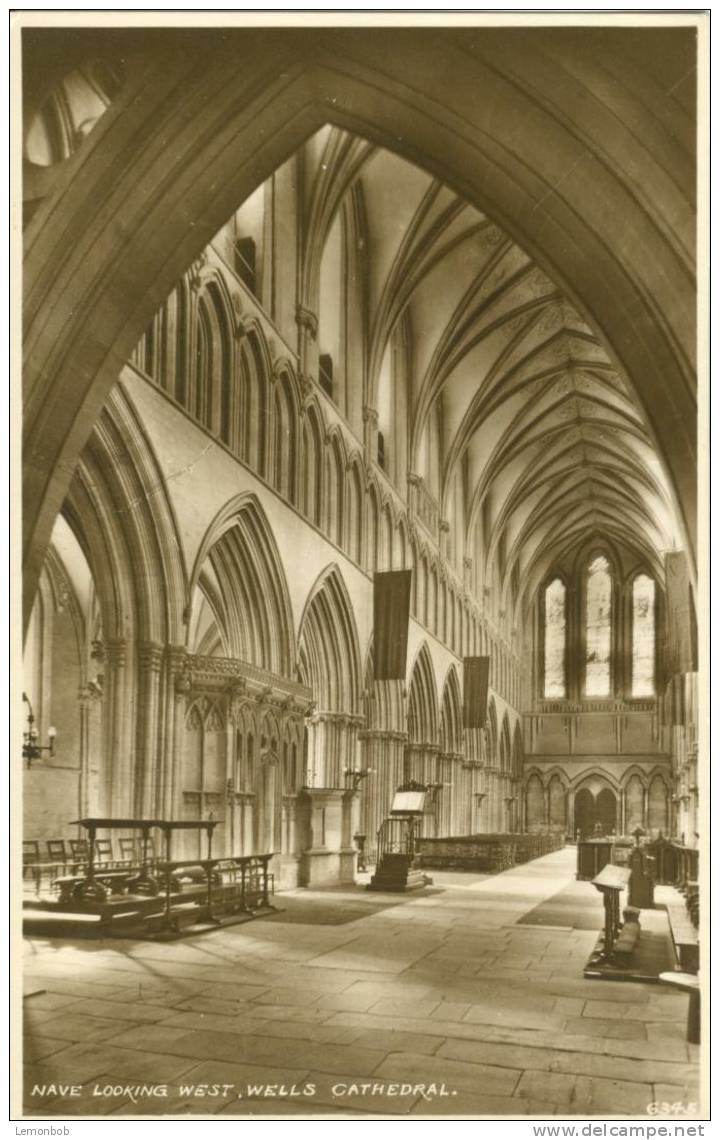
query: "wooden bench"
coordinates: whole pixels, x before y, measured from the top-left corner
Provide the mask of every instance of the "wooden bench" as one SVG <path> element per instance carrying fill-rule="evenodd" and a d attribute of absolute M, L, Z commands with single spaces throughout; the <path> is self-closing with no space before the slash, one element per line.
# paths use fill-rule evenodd
<path fill-rule="evenodd" d="M 672 938 L 678 963 L 681 970 L 689 974 L 697 974 L 699 967 L 699 941 L 698 932 L 694 926 L 683 901 L 667 901 L 665 904 Z"/>
<path fill-rule="evenodd" d="M 679 988 L 690 995 L 688 1010 L 687 1027 L 687 1041 L 694 1044 L 700 1044 L 700 993 L 699 980 L 696 974 L 685 973 L 680 971 L 670 971 L 659 974 L 659 980 Z"/>
<path fill-rule="evenodd" d="M 96 868 L 92 884 L 92 897 L 97 901 L 103 901 L 107 894 L 118 894 L 136 885 L 140 878 L 140 868 L 126 870 L 114 869 L 104 870 Z M 63 875 L 54 881 L 53 886 L 59 888 L 60 894 L 59 903 L 63 906 L 69 906 L 82 900 L 86 889 L 91 882 L 87 875 Z M 152 892 L 158 894 L 159 890 Z"/>

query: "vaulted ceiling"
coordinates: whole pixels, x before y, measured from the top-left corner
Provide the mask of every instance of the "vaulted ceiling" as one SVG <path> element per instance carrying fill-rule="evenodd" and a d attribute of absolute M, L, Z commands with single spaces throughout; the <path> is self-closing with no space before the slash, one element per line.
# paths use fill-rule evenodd
<path fill-rule="evenodd" d="M 578 314 L 572 302 L 499 226 L 428 174 L 386 150 L 329 127 L 319 132 L 305 149 L 305 194 L 322 244 L 345 195 L 353 194 L 355 213 L 363 216 L 367 243 L 366 296 L 369 337 L 367 390 L 372 403 L 383 356 L 395 325 L 404 318 L 411 335 L 409 467 L 413 470 L 426 421 L 434 409 L 441 425 L 441 513 L 457 473 L 465 481 L 466 539 L 471 550 L 473 528 L 481 524 L 487 573 L 499 573 L 505 590 L 512 574 L 530 592 L 555 559 L 597 534 L 623 543 L 658 571 L 661 552 L 681 543 L 663 463 L 655 447 L 641 406 L 593 328 Z"/>

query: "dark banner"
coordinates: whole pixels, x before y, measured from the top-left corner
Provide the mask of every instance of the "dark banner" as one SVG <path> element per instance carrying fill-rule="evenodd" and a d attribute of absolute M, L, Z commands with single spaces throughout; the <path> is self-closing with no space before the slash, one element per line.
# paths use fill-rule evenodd
<path fill-rule="evenodd" d="M 697 636 L 695 612 L 686 556 L 683 551 L 665 553 L 665 562 L 667 609 L 667 659 L 669 674 L 692 672 L 697 670 Z"/>
<path fill-rule="evenodd" d="M 374 680 L 405 679 L 406 671 L 408 630 L 410 608 L 411 570 L 374 573 Z"/>
<path fill-rule="evenodd" d="M 484 726 L 487 718 L 487 705 L 490 659 L 487 655 L 480 657 L 465 657 L 463 663 L 464 683 L 463 706 L 463 727 L 468 728 L 480 728 Z"/>

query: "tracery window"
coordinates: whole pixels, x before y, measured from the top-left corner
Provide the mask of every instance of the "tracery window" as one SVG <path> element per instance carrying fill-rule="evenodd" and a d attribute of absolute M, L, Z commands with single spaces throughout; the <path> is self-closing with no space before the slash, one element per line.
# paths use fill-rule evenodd
<path fill-rule="evenodd" d="M 606 697 L 610 696 L 611 670 L 611 631 L 612 581 L 607 560 L 604 556 L 598 555 L 589 563 L 586 581 L 586 618 L 585 695 L 593 697 Z"/>
<path fill-rule="evenodd" d="M 655 689 L 655 583 L 649 576 L 641 574 L 634 578 L 632 592 L 632 696 L 640 698 L 654 695 Z"/>
<path fill-rule="evenodd" d="M 544 696 L 548 699 L 564 699 L 566 695 L 565 661 L 566 643 L 566 589 L 564 583 L 557 577 L 547 586 L 545 594 L 544 665 Z"/>
<path fill-rule="evenodd" d="M 583 559 L 556 565 L 541 584 L 537 605 L 537 699 L 544 701 L 648 700 L 658 692 L 658 672 L 661 667 L 657 630 L 663 614 L 663 599 L 657 582 L 649 572 L 636 566 L 629 575 L 623 571 L 622 561 L 596 548 Z"/>

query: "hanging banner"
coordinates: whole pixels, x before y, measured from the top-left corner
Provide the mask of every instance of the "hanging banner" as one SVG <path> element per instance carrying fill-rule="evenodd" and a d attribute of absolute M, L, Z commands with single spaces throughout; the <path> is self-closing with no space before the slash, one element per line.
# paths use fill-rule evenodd
<path fill-rule="evenodd" d="M 407 648 L 409 616 L 410 612 L 411 570 L 374 573 L 374 680 L 405 679 L 407 664 Z"/>
<path fill-rule="evenodd" d="M 468 728 L 480 728 L 484 726 L 487 718 L 487 705 L 490 659 L 487 655 L 480 657 L 465 657 L 463 661 L 464 690 L 463 695 L 463 727 Z"/>

